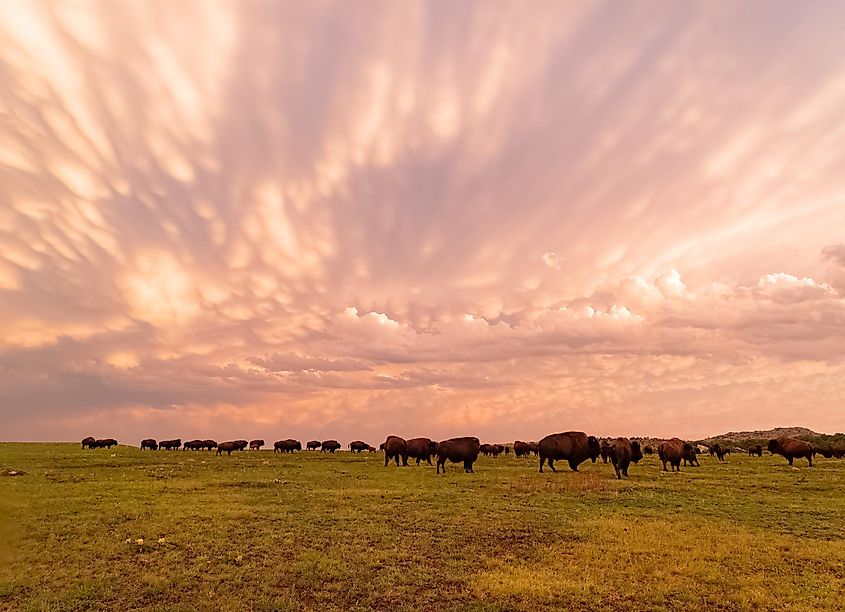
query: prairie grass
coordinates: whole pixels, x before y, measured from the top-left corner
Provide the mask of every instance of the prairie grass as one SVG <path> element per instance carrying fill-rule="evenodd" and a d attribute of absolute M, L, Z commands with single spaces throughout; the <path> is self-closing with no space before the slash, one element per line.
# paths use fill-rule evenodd
<path fill-rule="evenodd" d="M 21 476 L 0 476 L 0 609 L 5 610 L 578 610 L 635 608 L 639 610 L 842 610 L 845 602 L 845 461 L 819 459 L 815 468 L 791 468 L 779 457 L 732 456 L 726 465 L 705 457 L 700 468 L 686 468 L 676 474 L 662 473 L 654 456 L 631 468 L 630 480 L 616 481 L 611 465 L 583 464 L 581 472 L 537 473 L 537 459 L 481 458 L 473 475 L 452 466 L 447 476 L 436 476 L 433 467 L 384 468 L 382 455 L 248 452 L 219 457 L 203 452 L 142 452 L 136 448 L 84 451 L 75 444 L 0 444 L 0 469 L 26 472 Z"/>

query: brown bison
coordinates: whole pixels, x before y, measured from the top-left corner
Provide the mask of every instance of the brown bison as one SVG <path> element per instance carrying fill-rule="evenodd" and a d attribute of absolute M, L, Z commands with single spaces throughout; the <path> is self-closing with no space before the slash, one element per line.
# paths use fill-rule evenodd
<path fill-rule="evenodd" d="M 793 460 L 797 458 L 806 458 L 810 467 L 812 467 L 812 461 L 813 449 L 812 445 L 808 442 L 794 438 L 783 436 L 776 439 L 770 439 L 768 442 L 768 451 L 773 454 L 777 454 L 781 455 L 787 459 L 789 465 L 793 466 Z"/>
<path fill-rule="evenodd" d="M 312 440 L 307 442 L 306 447 L 307 450 L 315 450 L 321 447 L 321 442 L 316 440 Z"/>
<path fill-rule="evenodd" d="M 529 444 L 525 442 L 521 441 L 514 441 L 513 447 L 514 453 L 516 457 L 527 457 L 530 455 L 530 451 Z"/>
<path fill-rule="evenodd" d="M 833 453 L 835 458 L 842 458 L 845 454 L 845 443 L 841 442 L 833 445 Z"/>
<path fill-rule="evenodd" d="M 588 436 L 583 432 L 572 431 L 545 436 L 539 443 L 540 470 L 542 474 L 544 462 L 548 462 L 548 466 L 555 472 L 554 461 L 559 460 L 566 460 L 573 471 L 578 471 L 578 465 L 589 458 L 593 463 L 600 455 L 600 444 L 597 438 L 593 436 Z"/>
<path fill-rule="evenodd" d="M 720 444 L 716 443 L 710 447 L 710 453 L 712 457 L 714 455 L 718 458 L 719 462 L 725 462 L 725 455 L 730 453 L 730 450 L 722 447 Z"/>
<path fill-rule="evenodd" d="M 511 446 L 509 445 L 505 445 L 504 450 L 505 455 L 509 455 L 512 450 Z"/>
<path fill-rule="evenodd" d="M 528 448 L 529 452 L 534 454 L 535 456 L 539 454 L 539 443 L 537 442 L 529 442 L 528 444 Z"/>
<path fill-rule="evenodd" d="M 652 455 L 654 454 L 654 450 L 652 446 L 648 445 L 646 445 L 643 450 L 644 455 Z"/>
<path fill-rule="evenodd" d="M 668 471 L 666 466 L 668 462 L 671 466 L 673 471 L 680 471 L 681 459 L 692 457 L 695 450 L 692 445 L 676 438 L 670 440 L 662 443 L 658 447 L 658 456 L 663 465 L 663 471 Z"/>
<path fill-rule="evenodd" d="M 698 451 L 695 446 L 691 445 L 685 445 L 682 452 L 684 466 L 700 467 L 700 463 L 697 457 L 698 455 Z"/>
<path fill-rule="evenodd" d="M 181 439 L 175 439 L 171 440 L 164 440 L 159 443 L 159 448 L 166 450 L 178 450 L 182 445 Z"/>
<path fill-rule="evenodd" d="M 252 450 L 259 450 L 265 445 L 265 441 L 262 439 L 256 439 L 249 442 L 249 449 Z"/>
<path fill-rule="evenodd" d="M 95 448 L 96 440 L 96 439 L 90 436 L 88 436 L 81 441 L 82 447 L 84 449 L 86 448 L 91 449 Z"/>
<path fill-rule="evenodd" d="M 610 459 L 613 465 L 618 479 L 623 476 L 628 477 L 628 468 L 631 462 L 638 463 L 643 457 L 638 440 L 632 441 L 624 437 L 618 437 L 610 446 Z"/>
<path fill-rule="evenodd" d="M 602 440 L 600 447 L 600 455 L 603 463 L 607 463 L 610 458 L 612 446 L 608 440 Z"/>
<path fill-rule="evenodd" d="M 365 442 L 359 440 L 355 441 L 349 443 L 349 447 L 352 452 L 360 453 L 366 450 L 369 450 L 370 446 Z"/>
<path fill-rule="evenodd" d="M 204 440 L 192 440 L 184 442 L 183 446 L 183 450 L 202 450 L 204 447 Z"/>
<path fill-rule="evenodd" d="M 397 436 L 389 435 L 383 444 L 383 448 L 385 456 L 385 461 L 384 466 L 387 466 L 391 459 L 395 460 L 397 466 L 400 465 L 399 461 L 401 456 L 403 466 L 407 466 L 408 455 L 407 448 L 407 441 Z"/>
<path fill-rule="evenodd" d="M 155 439 L 145 439 L 141 441 L 140 449 L 143 450 L 147 449 L 152 450 L 158 450 L 158 445 Z"/>
<path fill-rule="evenodd" d="M 201 441 L 203 442 L 203 449 L 210 451 L 213 449 L 216 449 L 218 445 L 216 441 L 211 439 Z"/>
<path fill-rule="evenodd" d="M 755 456 L 762 457 L 763 450 L 761 444 L 756 444 L 758 445 L 753 445 L 749 447 L 747 451 L 750 456 Z"/>
<path fill-rule="evenodd" d="M 475 437 L 459 437 L 446 440 L 439 443 L 436 448 L 437 460 L 437 472 L 439 475 L 441 468 L 445 476 L 445 462 L 448 460 L 454 463 L 463 462 L 465 473 L 473 473 L 473 465 L 477 458 L 479 453 L 480 447 L 479 439 Z"/>
<path fill-rule="evenodd" d="M 321 452 L 328 452 L 333 454 L 337 450 L 341 448 L 341 444 L 336 440 L 326 440 L 321 443 Z"/>
<path fill-rule="evenodd" d="M 117 446 L 118 444 L 117 439 L 108 438 L 106 439 L 98 439 L 94 441 L 95 448 L 105 448 L 109 449 L 113 446 Z"/>
<path fill-rule="evenodd" d="M 284 453 L 289 453 L 293 454 L 296 450 L 302 451 L 302 446 L 300 441 L 293 439 L 287 439 L 274 442 L 274 447 L 273 452 Z"/>
<path fill-rule="evenodd" d="M 484 456 L 487 456 L 493 454 L 493 445 L 489 444 L 481 444 L 479 450 L 480 454 Z"/>
<path fill-rule="evenodd" d="M 416 460 L 418 466 L 422 460 L 426 461 L 428 465 L 433 465 L 430 458 L 436 455 L 437 442 L 431 440 L 428 438 L 423 437 L 410 439 L 406 443 L 406 450 L 407 456 Z"/>
<path fill-rule="evenodd" d="M 820 454 L 826 458 L 832 458 L 834 455 L 834 450 L 832 444 L 821 444 L 814 447 L 814 457 L 816 453 Z"/>
<path fill-rule="evenodd" d="M 235 441 L 230 441 L 222 442 L 218 445 L 216 453 L 217 456 L 222 455 L 223 452 L 226 452 L 229 457 L 232 451 L 240 451 L 245 450 L 245 447 L 241 446 L 241 441 L 237 440 Z"/>

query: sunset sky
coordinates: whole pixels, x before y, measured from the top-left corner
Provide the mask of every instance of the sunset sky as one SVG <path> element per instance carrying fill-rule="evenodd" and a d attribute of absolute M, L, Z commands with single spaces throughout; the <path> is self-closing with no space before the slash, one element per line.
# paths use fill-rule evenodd
<path fill-rule="evenodd" d="M 256 2 L 2 2 L 0 21 L 0 440 L 66 440 L 111 436 L 132 444 L 145 437 L 381 440 L 389 433 L 433 438 L 475 434 L 485 441 L 527 440 L 574 428 L 598 435 L 701 437 L 726 431 L 800 425 L 831 433 L 845 426 L 845 2 Z"/>

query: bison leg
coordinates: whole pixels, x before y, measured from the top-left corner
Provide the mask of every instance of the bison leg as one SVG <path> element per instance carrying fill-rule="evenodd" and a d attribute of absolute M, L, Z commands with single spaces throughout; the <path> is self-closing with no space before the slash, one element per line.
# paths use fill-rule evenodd
<path fill-rule="evenodd" d="M 617 479 L 621 479 L 620 470 L 619 466 L 618 466 L 617 462 L 613 462 L 613 466 L 617 477 Z"/>
<path fill-rule="evenodd" d="M 578 464 L 577 462 L 573 460 L 569 460 L 568 463 L 572 471 L 578 472 Z"/>
<path fill-rule="evenodd" d="M 807 458 L 809 465 L 809 467 L 813 467 L 812 456 L 808 456 Z"/>
<path fill-rule="evenodd" d="M 385 456 L 384 467 L 387 467 L 389 462 L 390 457 L 389 456 L 387 451 L 385 449 Z"/>
<path fill-rule="evenodd" d="M 553 464 L 554 460 L 552 457 L 548 457 L 547 460 L 548 467 L 554 472 L 556 472 L 556 469 Z"/>
<path fill-rule="evenodd" d="M 431 463 L 431 459 L 430 456 L 428 457 L 426 457 L 426 461 L 429 466 L 434 465 Z"/>
<path fill-rule="evenodd" d="M 408 465 L 408 456 L 407 454 L 403 454 L 402 457 L 402 465 L 405 467 L 409 466 Z"/>

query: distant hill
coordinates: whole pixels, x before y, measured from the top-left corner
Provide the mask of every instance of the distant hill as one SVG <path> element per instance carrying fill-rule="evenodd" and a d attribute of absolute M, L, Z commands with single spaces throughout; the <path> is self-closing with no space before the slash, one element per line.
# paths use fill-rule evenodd
<path fill-rule="evenodd" d="M 701 440 L 702 443 L 706 444 L 710 441 L 721 440 L 728 440 L 732 442 L 740 442 L 749 440 L 770 439 L 782 436 L 797 437 L 818 437 L 822 435 L 804 427 L 778 427 L 773 429 L 765 430 L 734 432 L 730 432 Z"/>

